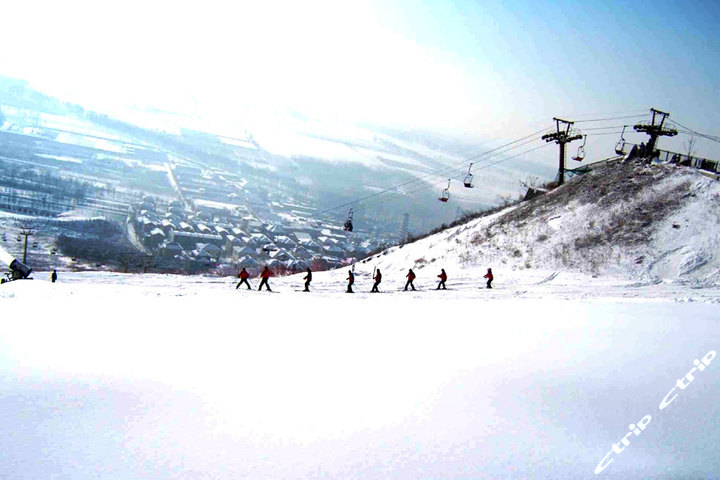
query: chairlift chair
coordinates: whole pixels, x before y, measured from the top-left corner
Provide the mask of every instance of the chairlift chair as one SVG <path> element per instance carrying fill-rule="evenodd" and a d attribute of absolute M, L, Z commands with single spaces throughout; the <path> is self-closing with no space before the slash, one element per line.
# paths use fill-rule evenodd
<path fill-rule="evenodd" d="M 624 138 L 624 133 L 626 126 L 623 126 L 623 131 L 622 129 L 621 137 L 617 144 L 616 143 L 615 150 L 616 154 L 620 155 L 624 155 L 626 154 L 625 149 L 626 142 Z"/>
<path fill-rule="evenodd" d="M 584 148 L 586 143 L 587 137 L 587 135 L 583 135 L 583 140 L 584 140 L 582 145 L 578 147 L 577 153 L 576 155 L 572 157 L 572 159 L 577 161 L 581 161 L 583 160 L 585 156 L 585 152 Z"/>
<path fill-rule="evenodd" d="M 473 188 L 473 176 L 470 172 L 473 163 L 470 163 L 468 170 L 468 172 L 464 179 L 464 186 L 467 188 Z"/>
<path fill-rule="evenodd" d="M 442 202 L 448 202 L 449 198 L 450 194 L 449 196 L 450 179 L 448 179 L 448 185 L 443 191 L 439 200 Z"/>
<path fill-rule="evenodd" d="M 354 231 L 353 230 L 353 222 L 352 224 L 353 216 L 353 210 L 352 207 L 349 211 L 347 219 L 344 225 L 344 230 L 350 232 Z"/>

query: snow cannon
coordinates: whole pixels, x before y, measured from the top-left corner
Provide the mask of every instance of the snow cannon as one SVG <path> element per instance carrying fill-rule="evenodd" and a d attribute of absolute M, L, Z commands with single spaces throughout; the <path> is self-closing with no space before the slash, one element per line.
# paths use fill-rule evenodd
<path fill-rule="evenodd" d="M 10 263 L 9 267 L 11 271 L 9 275 L 12 277 L 12 280 L 23 279 L 27 279 L 32 272 L 32 268 L 31 268 L 17 259 L 15 259 Z"/>
<path fill-rule="evenodd" d="M 13 257 L 5 251 L 0 249 L 0 262 L 8 265 L 10 272 L 6 274 L 7 279 L 1 279 L 1 283 L 8 281 L 23 279 L 29 279 L 29 275 L 33 272 L 31 268 L 16 258 Z"/>

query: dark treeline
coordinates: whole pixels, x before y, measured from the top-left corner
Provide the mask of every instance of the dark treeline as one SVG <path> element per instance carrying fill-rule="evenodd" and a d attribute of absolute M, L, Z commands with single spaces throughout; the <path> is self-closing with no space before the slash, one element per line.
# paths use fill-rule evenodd
<path fill-rule="evenodd" d="M 45 194 L 56 200 L 63 199 L 71 199 L 79 202 L 85 200 L 90 192 L 96 188 L 87 182 L 71 178 L 55 175 L 47 171 L 30 170 L 11 165 L 5 165 L 0 172 L 0 186 L 8 187 L 12 189 L 30 191 L 40 194 Z"/>

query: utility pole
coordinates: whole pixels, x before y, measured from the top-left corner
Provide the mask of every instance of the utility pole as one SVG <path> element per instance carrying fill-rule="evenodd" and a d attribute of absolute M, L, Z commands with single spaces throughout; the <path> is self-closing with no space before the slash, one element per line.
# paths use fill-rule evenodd
<path fill-rule="evenodd" d="M 556 132 L 544 135 L 540 137 L 548 143 L 553 141 L 559 145 L 559 176 L 558 185 L 562 185 L 564 182 L 565 166 L 565 145 L 575 140 L 581 139 L 582 135 L 571 129 L 574 122 L 554 117 L 553 119 L 556 123 Z M 564 126 L 561 128 L 561 123 Z"/>
<path fill-rule="evenodd" d="M 638 132 L 647 134 L 651 137 L 648 142 L 646 150 L 651 158 L 654 151 L 657 139 L 661 136 L 674 136 L 678 134 L 677 130 L 669 128 L 665 128 L 663 125 L 665 120 L 670 115 L 669 113 L 660 111 L 654 108 L 651 108 L 652 120 L 650 124 L 644 123 L 635 124 L 633 128 Z"/>
<path fill-rule="evenodd" d="M 33 234 L 33 232 L 28 228 L 27 227 L 23 227 L 20 232 L 19 234 L 23 236 L 24 236 L 24 243 L 23 260 L 22 260 L 24 264 L 27 264 L 27 250 L 28 236 L 34 235 Z"/>

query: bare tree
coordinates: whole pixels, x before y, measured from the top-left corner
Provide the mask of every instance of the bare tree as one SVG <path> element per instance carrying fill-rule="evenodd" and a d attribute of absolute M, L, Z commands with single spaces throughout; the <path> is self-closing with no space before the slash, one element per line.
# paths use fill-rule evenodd
<path fill-rule="evenodd" d="M 512 202 L 512 195 L 510 194 L 501 194 L 503 195 L 499 195 L 499 199 L 500 203 L 503 207 L 509 206 Z"/>
<path fill-rule="evenodd" d="M 696 143 L 697 139 L 696 139 L 695 135 L 691 135 L 689 139 L 684 142 L 685 153 L 688 157 L 689 158 L 693 158 L 696 152 Z"/>
<path fill-rule="evenodd" d="M 535 176 L 528 176 L 524 181 L 522 180 L 520 181 L 520 185 L 525 189 L 534 188 L 538 186 L 540 181 L 539 177 Z"/>

